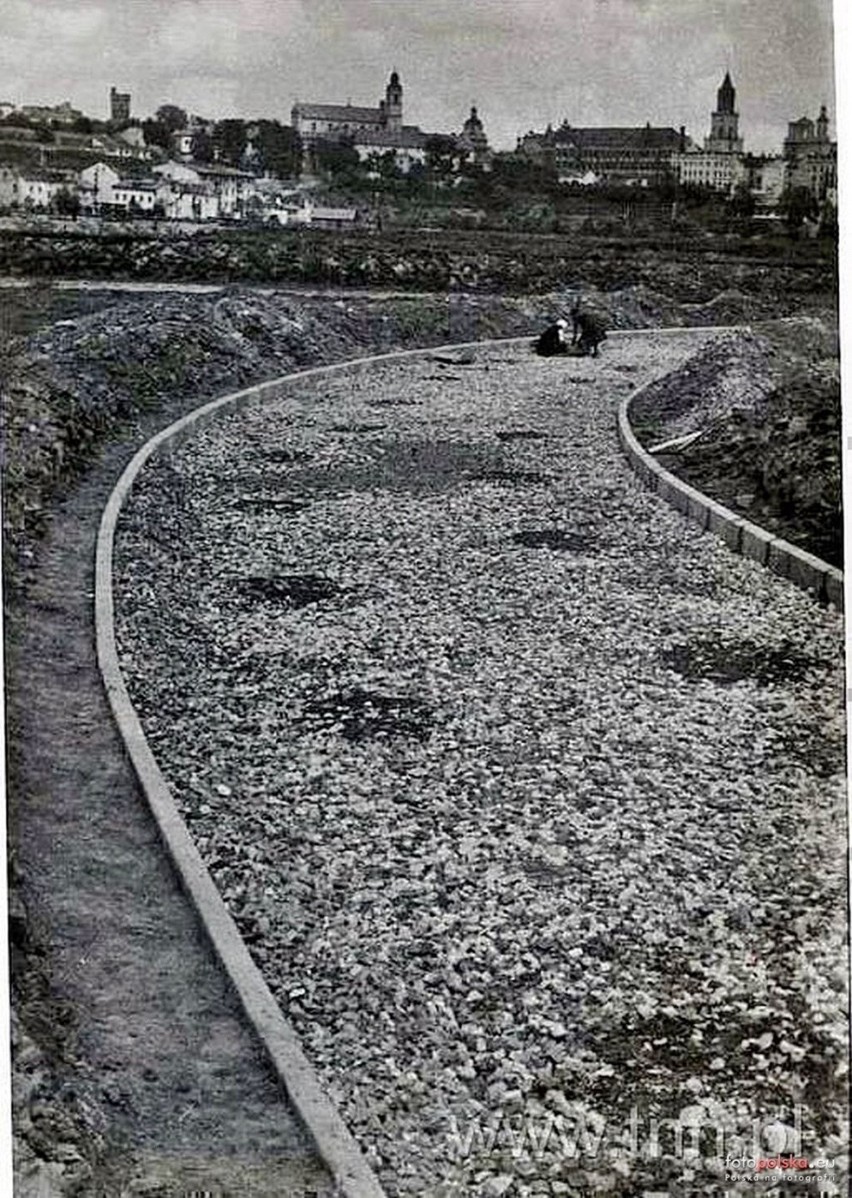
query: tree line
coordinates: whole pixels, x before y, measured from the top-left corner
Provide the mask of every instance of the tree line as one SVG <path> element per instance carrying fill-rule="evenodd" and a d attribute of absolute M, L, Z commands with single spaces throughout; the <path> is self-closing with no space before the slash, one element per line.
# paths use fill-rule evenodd
<path fill-rule="evenodd" d="M 227 118 L 217 121 L 196 121 L 191 128 L 191 153 L 194 160 L 201 163 L 219 162 L 235 168 L 258 171 L 282 178 L 299 175 L 301 164 L 301 146 L 299 137 L 291 127 L 274 119 L 262 118 L 254 120 Z M 146 143 L 171 151 L 173 134 L 187 129 L 189 121 L 186 111 L 175 105 L 167 104 L 158 108 L 153 118 L 141 122 Z"/>

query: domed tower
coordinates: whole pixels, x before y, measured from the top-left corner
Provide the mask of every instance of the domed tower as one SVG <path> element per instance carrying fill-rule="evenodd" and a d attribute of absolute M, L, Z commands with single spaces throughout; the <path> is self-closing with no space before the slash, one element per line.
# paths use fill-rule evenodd
<path fill-rule="evenodd" d="M 462 131 L 457 141 L 460 149 L 474 161 L 479 163 L 488 155 L 488 143 L 483 124 L 474 105 L 470 111 L 470 116 L 465 120 Z"/>
<path fill-rule="evenodd" d="M 715 112 L 711 114 L 711 133 L 705 140 L 705 150 L 713 152 L 742 153 L 743 142 L 738 133 L 738 114 L 735 110 L 736 93 L 728 71 L 717 93 L 717 107 Z"/>
<path fill-rule="evenodd" d="M 398 73 L 394 70 L 391 75 L 387 86 L 383 108 L 385 122 L 387 129 L 398 129 L 402 128 L 403 104 L 403 91 Z"/>
<path fill-rule="evenodd" d="M 822 105 L 816 124 L 816 137 L 819 142 L 826 142 L 830 139 L 828 135 L 829 121 L 826 106 Z"/>

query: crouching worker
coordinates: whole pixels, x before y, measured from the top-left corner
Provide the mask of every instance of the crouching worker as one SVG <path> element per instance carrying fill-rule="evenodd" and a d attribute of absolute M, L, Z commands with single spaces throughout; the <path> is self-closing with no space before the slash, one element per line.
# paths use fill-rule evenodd
<path fill-rule="evenodd" d="M 566 338 L 567 322 L 563 319 L 559 319 L 541 333 L 534 346 L 536 353 L 541 356 L 551 356 L 568 353 L 568 346 Z"/>
<path fill-rule="evenodd" d="M 571 311 L 574 328 L 574 337 L 581 353 L 597 357 L 599 344 L 607 338 L 607 332 L 600 318 L 592 313 Z"/>

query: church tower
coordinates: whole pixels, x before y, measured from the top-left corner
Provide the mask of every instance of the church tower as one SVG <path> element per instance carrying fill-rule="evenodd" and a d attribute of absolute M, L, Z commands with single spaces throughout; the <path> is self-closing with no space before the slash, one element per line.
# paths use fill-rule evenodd
<path fill-rule="evenodd" d="M 385 101 L 381 108 L 383 112 L 385 125 L 388 129 L 397 130 L 402 129 L 402 114 L 403 92 L 398 73 L 393 70 L 386 89 Z"/>
<path fill-rule="evenodd" d="M 829 121 L 826 107 L 823 103 L 816 124 L 816 137 L 819 142 L 827 143 L 829 139 L 828 135 Z"/>
<path fill-rule="evenodd" d="M 705 150 L 712 152 L 741 153 L 743 148 L 743 142 L 738 133 L 738 114 L 735 110 L 736 93 L 728 71 L 718 91 L 716 111 L 711 114 L 711 132 L 705 140 Z"/>

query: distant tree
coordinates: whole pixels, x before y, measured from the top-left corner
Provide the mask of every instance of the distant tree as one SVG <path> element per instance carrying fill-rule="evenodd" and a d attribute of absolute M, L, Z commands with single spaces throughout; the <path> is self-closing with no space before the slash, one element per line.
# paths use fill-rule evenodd
<path fill-rule="evenodd" d="M 167 151 L 170 149 L 170 132 L 167 126 L 159 120 L 149 120 L 143 121 L 142 125 L 143 135 L 146 145 L 151 146 L 157 146 Z"/>
<path fill-rule="evenodd" d="M 397 163 L 393 150 L 389 150 L 382 153 L 372 152 L 363 164 L 367 171 L 378 180 L 387 184 L 400 180 L 403 176 L 402 172 Z"/>
<path fill-rule="evenodd" d="M 492 173 L 495 184 L 515 192 L 519 191 L 533 193 L 551 192 L 558 184 L 556 171 L 552 161 L 534 161 L 520 154 L 507 154 L 494 157 Z"/>
<path fill-rule="evenodd" d="M 678 198 L 688 207 L 700 206 L 716 200 L 716 193 L 708 184 L 688 182 L 681 185 Z"/>
<path fill-rule="evenodd" d="M 83 134 L 90 134 L 94 131 L 93 121 L 88 117 L 84 115 L 75 118 L 71 125 L 71 131 Z"/>
<path fill-rule="evenodd" d="M 164 104 L 157 109 L 155 115 L 155 120 L 165 126 L 170 134 L 187 127 L 187 114 L 185 110 L 173 104 Z"/>
<path fill-rule="evenodd" d="M 261 166 L 264 172 L 280 178 L 293 177 L 299 173 L 301 162 L 301 140 L 292 127 L 283 125 L 276 120 L 258 120 L 256 127 L 257 131 L 254 143 L 260 157 Z"/>
<path fill-rule="evenodd" d="M 246 122 L 240 119 L 229 118 L 216 123 L 213 134 L 213 142 L 216 158 L 234 167 L 238 167 L 242 160 L 247 144 L 247 135 Z"/>
<path fill-rule="evenodd" d="M 820 231 L 823 236 L 837 239 L 839 230 L 837 209 L 834 203 L 829 200 L 825 200 L 822 206 L 820 217 Z"/>
<path fill-rule="evenodd" d="M 755 198 L 746 181 L 741 181 L 736 185 L 727 205 L 729 213 L 737 219 L 749 219 L 754 213 L 756 205 Z"/>
<path fill-rule="evenodd" d="M 664 203 L 673 203 L 677 197 L 678 187 L 676 177 L 672 174 L 666 174 L 661 177 L 654 187 L 654 191 L 658 200 Z"/>
<path fill-rule="evenodd" d="M 263 223 L 263 213 L 264 209 L 263 202 L 259 196 L 253 195 L 246 202 L 244 214 L 245 219 L 250 225 L 257 226 Z"/>
<path fill-rule="evenodd" d="M 361 165 L 358 153 L 350 140 L 333 141 L 319 140 L 314 147 L 314 159 L 319 170 L 331 176 L 338 181 L 346 177 L 355 177 L 360 173 Z"/>
<path fill-rule="evenodd" d="M 808 188 L 800 186 L 786 188 L 779 199 L 779 210 L 790 232 L 798 232 L 806 219 L 816 220 L 819 215 L 819 208 L 815 198 Z"/>
<path fill-rule="evenodd" d="M 427 139 L 425 149 L 427 171 L 435 181 L 444 181 L 448 179 L 454 174 L 456 165 L 457 151 L 455 139 L 448 135 L 435 134 Z"/>
<path fill-rule="evenodd" d="M 193 133 L 191 143 L 191 153 L 194 160 L 203 163 L 211 163 L 214 159 L 214 144 L 213 139 L 209 133 L 203 128 L 199 128 Z"/>
<path fill-rule="evenodd" d="M 57 214 L 69 217 L 76 220 L 79 215 L 81 205 L 79 196 L 75 193 L 63 188 L 55 197 L 54 203 Z"/>

